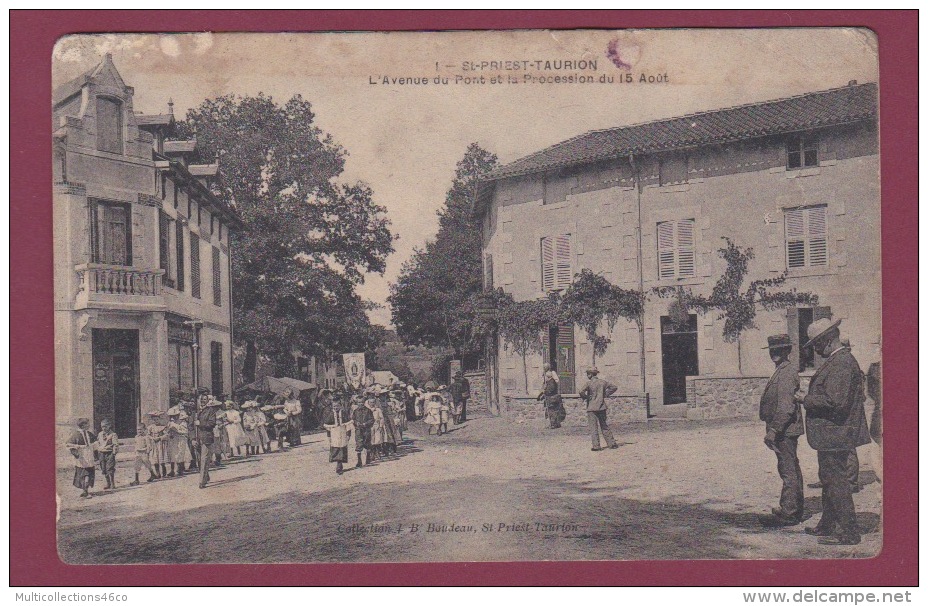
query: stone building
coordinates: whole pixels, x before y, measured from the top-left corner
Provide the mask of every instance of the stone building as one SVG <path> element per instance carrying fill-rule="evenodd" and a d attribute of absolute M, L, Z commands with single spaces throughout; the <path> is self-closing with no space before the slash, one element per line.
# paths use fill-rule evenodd
<path fill-rule="evenodd" d="M 789 333 L 795 343 L 805 342 L 807 325 L 821 316 L 836 316 L 863 367 L 879 358 L 881 321 L 880 198 L 876 85 L 851 82 L 848 86 L 787 98 L 582 134 L 496 169 L 482 183 L 475 210 L 483 222 L 483 250 L 486 287 L 501 287 L 519 300 L 543 297 L 548 291 L 564 289 L 580 269 L 589 269 L 621 287 L 651 293 L 654 287 L 682 285 L 707 295 L 727 265 L 717 254 L 726 237 L 755 252 L 746 282 L 787 274 L 785 288 L 818 294 L 819 306 L 758 313 L 756 330 L 745 330 L 739 343 L 725 343 L 717 314 L 691 315 L 685 325 L 668 318 L 668 300 L 650 295 L 641 332 L 634 323 L 617 324 L 606 354 L 596 360 L 602 374 L 620 387 L 614 404 L 625 418 L 644 418 L 647 401 L 651 414 L 703 418 L 752 414 L 772 365 L 763 346 L 768 333 Z M 592 359 L 592 347 L 582 331 L 572 326 L 553 326 L 542 338 L 543 354 L 528 359 L 529 391 L 539 389 L 542 362 L 551 361 L 561 375 L 562 392 L 576 392 Z M 489 366 L 490 401 L 517 415 L 525 411 L 522 359 L 501 347 Z M 803 374 L 810 374 L 818 362 L 811 353 L 793 350 Z"/>
<path fill-rule="evenodd" d="M 53 90 L 54 270 L 57 423 L 63 427 L 75 416 L 91 417 L 97 429 L 102 418 L 111 418 L 120 437 L 135 435 L 136 423 L 148 412 L 168 408 L 171 394 L 203 386 L 218 394 L 232 391 L 231 347 L 233 330 L 229 263 L 232 232 L 240 226 L 238 215 L 210 191 L 210 180 L 218 175 L 218 165 L 199 161 L 195 141 L 175 141 L 173 114 L 141 115 L 133 111 L 133 88 L 125 84 L 108 54 L 97 67 Z"/>

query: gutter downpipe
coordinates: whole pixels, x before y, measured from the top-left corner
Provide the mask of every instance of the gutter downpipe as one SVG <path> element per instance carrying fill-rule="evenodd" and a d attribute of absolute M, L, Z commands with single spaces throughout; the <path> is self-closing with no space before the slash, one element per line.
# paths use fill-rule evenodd
<path fill-rule="evenodd" d="M 643 251 L 642 220 L 642 187 L 640 175 L 640 167 L 636 164 L 634 153 L 629 153 L 629 162 L 633 172 L 636 192 L 637 210 L 637 222 L 636 226 L 637 244 L 637 263 L 639 292 L 644 296 L 643 263 L 642 255 Z M 639 321 L 639 365 L 641 392 L 645 397 L 647 402 L 647 413 L 650 417 L 650 404 L 647 389 L 645 348 L 644 318 L 643 314 Z"/>

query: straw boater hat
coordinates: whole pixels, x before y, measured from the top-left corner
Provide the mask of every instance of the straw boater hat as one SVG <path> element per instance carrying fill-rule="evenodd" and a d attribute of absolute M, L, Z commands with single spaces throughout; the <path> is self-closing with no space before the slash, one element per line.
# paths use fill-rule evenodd
<path fill-rule="evenodd" d="M 189 416 L 185 411 L 181 411 L 177 418 L 180 420 L 186 420 Z"/>
<path fill-rule="evenodd" d="M 586 370 L 587 374 L 596 375 L 600 374 L 599 373 L 599 369 L 595 367 L 591 367 Z"/>
<path fill-rule="evenodd" d="M 841 319 L 833 320 L 825 318 L 822 318 L 811 323 L 807 330 L 808 339 L 802 347 L 809 347 L 817 340 L 823 336 L 838 328 L 841 322 Z"/>
<path fill-rule="evenodd" d="M 762 347 L 762 349 L 769 349 L 773 350 L 791 348 L 792 344 L 789 334 L 778 334 L 767 337 L 768 344 L 766 347 Z"/>
<path fill-rule="evenodd" d="M 179 416 L 181 413 L 181 409 L 179 405 L 174 405 L 176 406 L 173 406 L 168 409 L 166 414 L 169 416 Z"/>

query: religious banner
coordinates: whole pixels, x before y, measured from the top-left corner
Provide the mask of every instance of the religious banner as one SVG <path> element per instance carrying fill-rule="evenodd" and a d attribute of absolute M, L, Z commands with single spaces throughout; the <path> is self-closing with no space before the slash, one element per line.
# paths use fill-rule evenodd
<path fill-rule="evenodd" d="M 360 388 L 363 384 L 366 372 L 365 365 L 365 358 L 364 353 L 349 353 L 343 355 L 344 366 L 345 370 L 346 380 L 349 383 L 355 388 Z"/>

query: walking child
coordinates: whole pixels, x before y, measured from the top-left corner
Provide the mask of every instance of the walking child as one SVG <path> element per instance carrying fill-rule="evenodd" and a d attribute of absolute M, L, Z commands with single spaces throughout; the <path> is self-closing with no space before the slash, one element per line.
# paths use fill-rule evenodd
<path fill-rule="evenodd" d="M 112 422 L 108 419 L 101 420 L 101 430 L 97 437 L 97 449 L 100 468 L 105 480 L 104 490 L 109 490 L 115 488 L 115 479 L 116 457 L 119 447 L 117 434 L 112 431 Z"/>
<path fill-rule="evenodd" d="M 133 464 L 135 479 L 129 485 L 136 486 L 140 484 L 139 477 L 139 471 L 143 468 L 148 470 L 150 476 L 147 482 L 151 482 L 157 479 L 154 470 L 150 461 L 150 453 L 152 448 L 146 425 L 141 422 L 138 425 L 134 444 L 136 456 Z"/>

